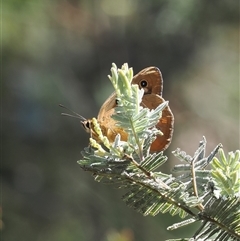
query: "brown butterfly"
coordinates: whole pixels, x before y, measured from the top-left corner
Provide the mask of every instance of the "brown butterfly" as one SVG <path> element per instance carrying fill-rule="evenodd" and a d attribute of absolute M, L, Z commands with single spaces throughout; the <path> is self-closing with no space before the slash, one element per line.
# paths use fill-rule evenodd
<path fill-rule="evenodd" d="M 132 84 L 137 84 L 140 89 L 144 88 L 144 95 L 142 99 L 141 105 L 146 108 L 153 109 L 157 108 L 159 105 L 165 101 L 162 97 L 163 85 L 163 81 L 161 73 L 159 69 L 155 67 L 149 67 L 144 69 L 137 74 L 133 77 Z M 116 99 L 116 93 L 114 92 L 104 103 L 100 109 L 97 119 L 100 125 L 103 135 L 107 136 L 110 142 L 114 142 L 116 136 L 119 132 L 122 141 L 127 141 L 127 134 L 122 128 L 115 125 L 116 123 L 112 116 L 114 112 L 114 108 L 117 106 Z M 158 135 L 155 140 L 152 144 L 150 150 L 151 152 L 162 151 L 168 148 L 172 138 L 174 121 L 174 117 L 168 105 L 163 111 L 156 128 L 160 130 L 164 135 Z M 91 137 L 98 141 L 98 136 L 93 130 L 91 120 L 83 120 L 82 124 L 85 130 L 91 134 Z"/>

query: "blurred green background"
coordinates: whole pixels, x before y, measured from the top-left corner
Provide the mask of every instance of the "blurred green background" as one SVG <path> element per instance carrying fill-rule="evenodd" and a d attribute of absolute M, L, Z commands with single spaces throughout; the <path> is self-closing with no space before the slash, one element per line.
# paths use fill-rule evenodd
<path fill-rule="evenodd" d="M 61 117 L 62 109 L 57 105 L 61 103 L 87 118 L 96 117 L 100 106 L 113 90 L 107 76 L 114 61 L 119 67 L 126 62 L 133 68 L 135 73 L 148 66 L 156 66 L 161 69 L 164 80 L 164 98 L 170 101 L 170 106 L 175 116 L 175 130 L 172 143 L 166 153 L 169 157 L 169 162 L 160 170 L 169 173 L 176 160 L 170 152 L 179 147 L 192 156 L 204 134 L 208 140 L 207 154 L 221 141 L 225 151 L 233 151 L 239 148 L 239 0 L 199 0 L 195 1 L 187 0 L 123 0 L 119 1 L 105 0 L 34 0 L 2 0 L 2 53 L 2 82 L 1 86 L 2 104 L 2 151 L 2 206 L 3 214 L 1 227 L 2 231 L 2 240 L 47 241 L 130 241 L 161 240 L 177 237 L 189 237 L 197 226 L 169 232 L 165 228 L 180 219 L 160 214 L 155 217 L 144 217 L 127 207 L 121 200 L 122 191 L 94 181 L 89 174 L 82 171 L 76 162 L 81 158 L 80 152 L 88 143 L 88 136 L 76 119 Z"/>

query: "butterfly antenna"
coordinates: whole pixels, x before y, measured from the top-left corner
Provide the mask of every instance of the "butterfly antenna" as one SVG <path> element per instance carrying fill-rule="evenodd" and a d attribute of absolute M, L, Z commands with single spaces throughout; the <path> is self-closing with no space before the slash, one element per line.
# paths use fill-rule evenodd
<path fill-rule="evenodd" d="M 65 113 L 61 113 L 61 115 L 66 116 L 67 116 L 80 119 L 82 120 L 86 120 L 84 117 L 72 110 L 68 108 L 61 104 L 59 104 L 59 106 L 73 113 L 74 114 L 76 115 L 73 115 Z"/>

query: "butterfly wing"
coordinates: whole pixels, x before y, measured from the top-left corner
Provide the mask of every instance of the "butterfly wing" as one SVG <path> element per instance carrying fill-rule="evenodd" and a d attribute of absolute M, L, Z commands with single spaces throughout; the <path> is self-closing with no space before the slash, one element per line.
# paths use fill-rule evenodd
<path fill-rule="evenodd" d="M 114 109 L 116 106 L 116 94 L 115 92 L 110 95 L 110 96 L 104 103 L 100 109 L 98 116 L 98 121 L 100 125 L 102 132 L 105 136 L 107 136 L 110 142 L 114 142 L 115 138 L 118 133 L 121 135 L 121 140 L 123 141 L 127 141 L 127 133 L 121 128 L 117 126 L 116 127 L 116 122 L 112 117 L 112 116 L 114 113 Z"/>
<path fill-rule="evenodd" d="M 163 88 L 163 82 L 162 75 L 160 71 L 157 67 L 149 67 L 144 69 L 137 74 L 133 77 L 132 84 L 138 84 L 140 88 L 144 88 L 145 93 L 142 100 L 142 106 L 151 109 L 157 108 L 160 104 L 164 102 L 164 99 L 161 97 Z M 100 109 L 98 116 L 98 121 L 101 127 L 103 134 L 108 137 L 109 141 L 113 142 L 118 132 L 121 136 L 121 140 L 127 141 L 127 133 L 121 128 L 116 126 L 116 123 L 112 116 L 114 113 L 114 109 L 116 106 L 116 94 L 114 91 L 110 96 L 104 103 Z M 158 135 L 155 141 L 152 143 L 150 151 L 152 152 L 165 150 L 171 142 L 173 132 L 173 128 L 174 118 L 170 108 L 167 106 L 163 111 L 156 128 L 160 130 L 164 135 Z"/>
<path fill-rule="evenodd" d="M 141 71 L 133 77 L 132 84 L 138 84 L 140 89 L 143 88 L 146 95 L 147 94 L 157 94 L 161 96 L 162 96 L 163 86 L 163 80 L 161 72 L 157 67 L 149 67 L 147 68 L 146 68 Z"/>
<path fill-rule="evenodd" d="M 158 135 L 155 140 L 152 144 L 150 150 L 151 152 L 162 151 L 168 148 L 169 144 L 170 145 L 173 133 L 174 121 L 174 117 L 172 112 L 168 105 L 162 112 L 162 115 L 157 124 L 156 127 L 158 129 L 164 134 L 162 135 Z M 144 95 L 142 101 L 142 106 L 145 107 L 149 108 L 150 110 L 153 109 L 157 108 L 159 105 L 165 101 L 161 96 L 154 94 L 150 94 L 148 95 Z"/>

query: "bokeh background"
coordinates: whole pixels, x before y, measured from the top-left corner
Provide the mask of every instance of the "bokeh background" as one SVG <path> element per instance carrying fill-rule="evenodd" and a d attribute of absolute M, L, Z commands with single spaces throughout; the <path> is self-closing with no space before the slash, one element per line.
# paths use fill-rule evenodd
<path fill-rule="evenodd" d="M 1 234 L 2 240 L 47 241 L 128 241 L 163 240 L 168 238 L 189 237 L 195 230 L 196 226 L 175 231 L 166 231 L 167 226 L 180 220 L 167 214 L 154 217 L 144 217 L 127 207 L 121 200 L 122 191 L 94 181 L 90 174 L 82 171 L 76 161 L 81 159 L 81 150 L 88 145 L 88 134 L 84 132 L 78 120 L 60 116 L 62 110 L 57 104 L 61 103 L 87 118 L 96 117 L 100 106 L 113 90 L 107 77 L 113 61 L 120 67 L 125 61 L 133 68 L 135 73 L 148 66 L 156 66 L 161 69 L 164 79 L 164 98 L 170 101 L 170 106 L 175 116 L 175 129 L 172 144 L 166 152 L 170 159 L 161 170 L 170 174 L 170 169 L 177 161 L 171 152 L 178 147 L 192 155 L 204 135 L 208 141 L 207 154 L 221 141 L 226 152 L 233 151 L 239 148 L 239 0 L 199 0 L 195 1 L 187 0 L 176 1 L 172 0 L 51 0 L 10 0 L 2 1 L 1 74 L 2 125 L 1 132 L 1 169 L 2 213 Z"/>

